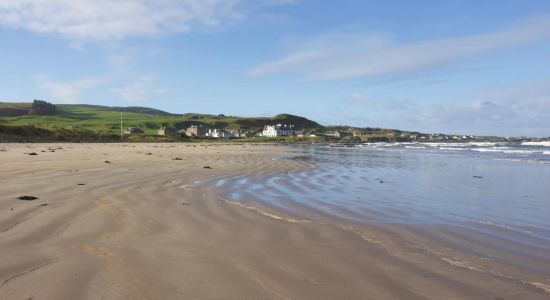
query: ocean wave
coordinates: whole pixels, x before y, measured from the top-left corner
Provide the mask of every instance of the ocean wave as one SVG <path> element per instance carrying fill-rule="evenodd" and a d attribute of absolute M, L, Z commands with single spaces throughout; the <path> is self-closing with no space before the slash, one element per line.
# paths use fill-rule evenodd
<path fill-rule="evenodd" d="M 550 164 L 550 160 L 544 159 L 532 159 L 527 161 L 530 163 L 541 164 Z"/>
<path fill-rule="evenodd" d="M 494 147 L 490 148 L 473 148 L 469 150 L 480 152 L 494 152 L 510 154 L 534 154 L 541 153 L 541 151 L 533 150 L 515 149 L 511 149 L 507 147 Z"/>
<path fill-rule="evenodd" d="M 508 225 L 496 223 L 489 221 L 478 221 L 479 224 L 501 228 L 506 230 L 523 234 L 526 234 L 532 236 L 538 236 L 537 234 L 529 230 L 521 229 L 516 228 Z"/>
<path fill-rule="evenodd" d="M 359 147 L 374 148 L 386 148 L 399 147 L 415 149 L 418 148 L 432 148 L 439 149 L 443 147 L 454 148 L 486 148 L 490 147 L 497 148 L 495 147 L 504 148 L 511 145 L 507 142 L 374 142 L 372 143 L 365 143 L 358 145 Z"/>
<path fill-rule="evenodd" d="M 427 145 L 428 145 L 432 147 L 491 147 L 500 145 L 499 143 L 491 142 L 428 142 L 426 143 L 421 143 Z"/>
<path fill-rule="evenodd" d="M 462 148 L 446 147 L 441 147 L 438 149 L 442 150 L 455 151 L 460 151 L 471 150 L 467 148 Z"/>
<path fill-rule="evenodd" d="M 436 257 L 442 261 L 448 263 L 450 266 L 475 272 L 483 274 L 487 274 L 498 278 L 507 280 L 517 282 L 535 289 L 546 294 L 550 294 L 550 285 L 549 285 L 536 281 L 520 278 L 510 274 L 491 269 L 480 264 L 463 259 L 452 256 L 446 256 L 441 252 L 433 250 L 431 248 L 420 246 L 410 245 L 411 248 L 419 249 L 424 251 L 427 253 Z"/>
<path fill-rule="evenodd" d="M 540 141 L 538 142 L 522 142 L 521 145 L 526 146 L 537 146 L 550 147 L 550 141 Z"/>
<path fill-rule="evenodd" d="M 490 147 L 497 146 L 497 143 L 491 142 L 469 142 L 465 145 L 480 147 Z"/>
<path fill-rule="evenodd" d="M 230 201 L 219 197 L 218 201 L 222 203 L 224 203 L 246 209 L 266 217 L 290 223 L 311 223 L 311 221 L 309 220 L 292 218 L 280 216 L 266 211 L 256 207 L 255 206 L 247 205 L 243 203 L 235 201 Z"/>

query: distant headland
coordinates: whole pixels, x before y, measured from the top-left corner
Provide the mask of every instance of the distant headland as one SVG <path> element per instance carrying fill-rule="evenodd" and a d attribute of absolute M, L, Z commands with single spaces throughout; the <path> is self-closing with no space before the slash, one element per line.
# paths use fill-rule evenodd
<path fill-rule="evenodd" d="M 0 102 L 0 142 L 47 142 L 51 141 L 82 142 L 115 142 L 119 141 L 136 142 L 162 142 L 220 140 L 237 140 L 245 142 L 338 142 L 352 143 L 363 142 L 377 142 L 458 141 L 501 140 L 505 138 L 489 136 L 453 135 L 438 133 L 424 133 L 384 128 L 341 126 L 325 126 L 304 117 L 288 114 L 279 114 L 272 117 L 245 117 L 191 113 L 175 114 L 149 107 L 113 107 L 83 104 L 52 104 L 40 99 L 32 102 Z M 530 140 L 525 137 L 518 140 Z"/>

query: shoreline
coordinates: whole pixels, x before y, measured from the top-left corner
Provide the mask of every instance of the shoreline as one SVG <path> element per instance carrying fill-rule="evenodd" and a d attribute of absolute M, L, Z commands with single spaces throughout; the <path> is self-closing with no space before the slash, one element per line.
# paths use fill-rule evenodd
<path fill-rule="evenodd" d="M 468 226 L 450 223 L 427 223 L 401 222 L 397 220 L 393 222 L 366 219 L 356 220 L 315 209 L 309 206 L 291 201 L 278 205 L 252 197 L 246 197 L 239 200 L 220 199 L 224 203 L 245 209 L 266 217 L 288 223 L 305 223 L 319 226 L 336 227 L 353 234 L 358 238 L 389 253 L 393 252 L 398 246 L 404 253 L 403 258 L 407 260 L 419 254 L 430 260 L 429 264 L 435 261 L 443 262 L 454 268 L 489 276 L 497 279 L 511 282 L 521 286 L 526 286 L 532 289 L 550 297 L 550 286 L 547 281 L 543 283 L 550 274 L 549 264 L 550 258 L 545 247 L 523 244 L 527 240 L 540 238 L 535 235 L 524 236 L 514 242 L 498 235 L 498 231 L 510 230 L 494 224 L 478 224 L 478 226 Z M 519 250 L 533 253 L 530 256 L 514 253 Z M 221 189 L 221 194 L 228 195 L 233 189 Z M 534 259 L 538 254 L 547 253 L 540 256 L 541 260 Z M 226 185 L 233 184 L 228 179 L 224 179 Z M 533 281 L 526 278 L 540 278 Z M 516 299 L 508 296 L 504 299 Z M 495 246 L 504 242 L 508 244 Z M 218 185 L 211 182 L 211 186 Z M 508 251 L 507 246 L 513 250 Z"/>
<path fill-rule="evenodd" d="M 294 215 L 263 204 L 234 201 L 227 197 L 228 189 L 214 187 L 211 181 L 236 176 L 263 177 L 284 172 L 298 172 L 307 168 L 308 163 L 274 157 L 297 155 L 292 147 L 251 143 L 233 144 L 203 143 L 85 144 L 2 144 L 6 151 L 0 153 L 0 183 L 2 187 L 0 204 L 0 298 L 13 299 L 185 299 L 189 298 L 212 299 L 336 299 L 547 299 L 550 295 L 550 283 L 531 269 L 479 255 L 499 241 L 451 227 L 411 228 L 390 224 L 362 224 L 330 218 L 302 208 Z M 16 200 L 21 195 L 38 196 L 34 201 Z M 522 256 L 514 253 L 500 253 L 512 259 Z"/>

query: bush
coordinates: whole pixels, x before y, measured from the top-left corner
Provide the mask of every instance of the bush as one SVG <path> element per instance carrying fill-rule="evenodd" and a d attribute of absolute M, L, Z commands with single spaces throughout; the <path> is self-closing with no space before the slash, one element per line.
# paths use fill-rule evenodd
<path fill-rule="evenodd" d="M 31 109 L 29 113 L 31 115 L 56 115 L 57 113 L 56 107 L 52 104 L 48 102 L 40 100 L 34 100 L 32 104 Z"/>

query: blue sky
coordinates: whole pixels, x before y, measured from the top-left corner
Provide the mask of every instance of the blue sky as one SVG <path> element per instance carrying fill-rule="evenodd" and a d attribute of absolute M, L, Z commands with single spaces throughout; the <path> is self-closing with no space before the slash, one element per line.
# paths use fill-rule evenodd
<path fill-rule="evenodd" d="M 546 0 L 429 1 L 347 0 L 340 1 L 276 0 L 1 0 L 0 8 L 0 101 L 30 101 L 36 98 L 58 103 L 83 103 L 116 106 L 149 106 L 177 113 L 192 112 L 252 116 L 267 116 L 279 113 L 290 113 L 305 116 L 327 125 L 340 124 L 450 133 L 550 136 L 550 3 Z"/>

